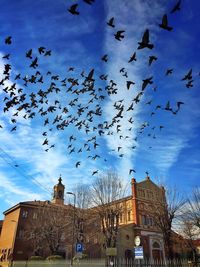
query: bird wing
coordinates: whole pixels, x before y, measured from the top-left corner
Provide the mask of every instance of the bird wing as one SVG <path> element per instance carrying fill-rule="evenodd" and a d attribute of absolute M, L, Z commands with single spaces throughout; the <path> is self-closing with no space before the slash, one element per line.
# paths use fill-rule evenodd
<path fill-rule="evenodd" d="M 168 24 L 168 22 L 167 15 L 165 14 L 162 19 L 162 24 L 163 26 L 167 26 Z"/>
<path fill-rule="evenodd" d="M 144 33 L 142 38 L 142 42 L 145 43 L 149 43 L 149 30 L 147 29 Z"/>

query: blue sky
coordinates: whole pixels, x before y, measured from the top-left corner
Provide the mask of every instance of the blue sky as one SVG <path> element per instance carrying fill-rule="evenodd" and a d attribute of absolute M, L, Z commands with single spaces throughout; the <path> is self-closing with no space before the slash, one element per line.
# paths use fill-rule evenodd
<path fill-rule="evenodd" d="M 139 181 L 145 178 L 147 170 L 153 181 L 161 181 L 178 188 L 186 195 L 195 187 L 199 186 L 200 154 L 199 132 L 200 128 L 199 90 L 200 68 L 198 60 L 200 56 L 199 29 L 200 1 L 181 0 L 181 10 L 171 14 L 170 12 L 176 1 L 151 0 L 95 1 L 91 6 L 82 1 L 59 1 L 43 0 L 29 1 L 21 0 L 9 2 L 0 0 L 0 78 L 3 78 L 4 65 L 8 63 L 12 65 L 10 77 L 0 89 L 0 126 L 0 196 L 1 202 L 0 213 L 21 201 L 40 199 L 50 199 L 52 188 L 61 173 L 67 191 L 72 190 L 77 183 L 91 184 L 95 177 L 91 174 L 98 169 L 98 175 L 111 169 L 116 171 L 127 183 L 133 176 Z M 51 93 L 48 97 L 48 104 L 40 104 L 33 119 L 24 119 L 25 111 L 19 112 L 18 118 L 14 116 L 17 107 L 12 108 L 7 112 L 3 112 L 6 94 L 3 88 L 16 82 L 16 88 L 22 88 L 27 97 L 32 92 L 37 93 L 40 89 L 45 90 L 49 87 L 51 82 L 55 82 L 55 86 L 60 89 L 59 94 Z M 62 114 L 63 119 L 69 120 L 68 115 L 77 117 L 77 106 L 84 107 L 88 106 L 81 118 L 86 120 L 87 111 L 101 108 L 101 116 L 95 116 L 89 124 L 90 131 L 87 135 L 84 129 L 78 130 L 75 121 L 63 130 L 57 130 L 53 121 L 57 115 L 61 115 L 59 106 L 69 108 L 68 114 Z M 87 93 L 76 95 L 76 93 L 66 91 L 70 85 L 69 81 L 64 87 L 62 80 L 71 78 L 79 80 L 79 91 L 84 78 L 80 75 L 84 69 L 85 76 L 94 68 L 95 89 L 104 99 L 95 98 L 90 102 L 92 96 Z M 96 127 L 106 121 L 111 123 L 117 112 L 113 105 L 123 105 L 123 117 L 111 129 L 104 129 L 104 134 L 100 136 Z M 138 50 L 138 43 L 146 29 L 149 29 L 150 40 L 155 48 Z M 29 83 L 26 88 L 22 77 L 30 78 L 37 70 L 43 75 L 44 83 Z M 153 76 L 153 84 L 146 87 L 139 103 L 135 104 L 134 99 L 141 90 L 143 80 Z M 55 112 L 42 117 L 39 112 L 39 108 L 47 109 L 56 100 L 60 101 Z M 173 27 L 171 33 L 158 27 L 164 14 L 168 15 L 169 25 Z M 33 58 L 38 57 L 39 67 L 35 70 L 29 67 L 32 60 L 24 56 L 32 48 Z M 192 67 L 193 88 L 186 88 L 187 81 L 180 81 Z M 116 83 L 117 94 L 108 94 L 105 88 L 110 84 L 110 79 Z M 177 114 L 164 110 L 168 101 L 173 110 L 177 109 L 176 102 L 183 102 Z M 70 14 L 67 9 L 74 3 L 78 3 L 79 16 Z M 37 49 L 42 46 L 51 51 L 51 56 L 40 56 Z M 120 30 L 124 30 L 124 38 L 121 42 L 115 39 L 114 34 Z M 46 137 L 41 134 L 46 131 L 50 146 L 42 145 Z M 7 36 L 12 36 L 12 45 L 6 45 L 4 41 Z M 108 26 L 107 21 L 114 16 L 114 28 Z M 148 66 L 149 56 L 156 56 L 157 60 Z M 126 81 L 135 81 L 128 91 L 126 85 Z M 135 51 L 137 60 L 127 63 Z M 107 62 L 100 60 L 105 53 L 109 56 Z M 165 76 L 166 70 L 173 68 L 172 75 Z M 94 150 L 94 141 L 87 141 L 95 137 L 98 145 Z M 107 80 L 100 80 L 99 75 L 108 75 Z M 59 75 L 59 80 L 50 80 L 53 75 Z M 44 121 L 48 116 L 50 123 L 44 127 Z M 9 60 L 1 58 L 8 53 L 11 55 Z M 14 125 L 18 125 L 16 131 L 10 132 Z M 15 76 L 21 73 L 21 79 L 15 80 Z M 68 104 L 77 98 L 73 107 Z M 84 146 L 85 142 L 89 144 L 91 151 L 87 151 L 88 146 Z M 126 111 L 134 103 L 134 110 Z M 129 169 L 137 171 L 129 176 Z M 69 141 L 71 134 L 76 140 Z M 77 169 L 75 165 L 80 160 L 80 165 Z M 69 153 L 74 146 L 75 152 Z M 68 71 L 71 66 L 74 71 Z M 122 76 L 127 72 L 128 77 Z M 13 124 L 12 119 L 18 122 Z M 51 70 L 51 75 L 46 74 Z M 132 118 L 133 123 L 128 122 Z M 49 147 L 55 144 L 54 148 Z"/>

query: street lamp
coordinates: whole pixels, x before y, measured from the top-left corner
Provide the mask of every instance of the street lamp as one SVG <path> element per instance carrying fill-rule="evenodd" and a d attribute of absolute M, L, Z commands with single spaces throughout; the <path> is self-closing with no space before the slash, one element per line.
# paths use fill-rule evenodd
<path fill-rule="evenodd" d="M 72 237 L 71 252 L 71 265 L 70 263 L 71 267 L 73 266 L 73 264 L 74 251 L 74 247 L 75 231 L 75 209 L 76 199 L 76 195 L 72 192 L 66 192 L 66 194 L 73 195 L 74 199 L 73 208 L 73 222 L 72 233 Z"/>

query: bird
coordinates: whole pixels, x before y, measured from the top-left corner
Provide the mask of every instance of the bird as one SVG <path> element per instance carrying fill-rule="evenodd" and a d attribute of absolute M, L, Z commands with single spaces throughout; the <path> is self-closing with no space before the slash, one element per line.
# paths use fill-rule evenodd
<path fill-rule="evenodd" d="M 147 170 L 145 173 L 147 176 L 148 178 L 149 173 Z"/>
<path fill-rule="evenodd" d="M 138 60 L 136 58 L 136 52 L 134 52 L 132 56 L 130 58 L 128 62 L 129 63 L 133 61 L 134 61 Z"/>
<path fill-rule="evenodd" d="M 36 57 L 32 62 L 30 65 L 30 67 L 31 67 L 35 69 L 37 66 L 38 68 L 38 58 Z"/>
<path fill-rule="evenodd" d="M 170 74 L 172 74 L 173 70 L 174 69 L 167 69 L 165 74 L 166 76 Z"/>
<path fill-rule="evenodd" d="M 67 10 L 73 15 L 79 15 L 80 13 L 78 10 L 77 12 L 78 4 L 74 4 Z"/>
<path fill-rule="evenodd" d="M 190 69 L 188 73 L 182 78 L 182 81 L 187 80 L 192 80 L 192 69 Z"/>
<path fill-rule="evenodd" d="M 94 2 L 96 1 L 94 0 L 83 0 L 84 2 L 90 5 Z"/>
<path fill-rule="evenodd" d="M 10 36 L 6 37 L 5 42 L 5 44 L 10 45 L 12 42 L 12 38 L 13 37 Z"/>
<path fill-rule="evenodd" d="M 28 50 L 26 53 L 26 57 L 27 57 L 31 59 L 32 59 L 32 49 Z"/>
<path fill-rule="evenodd" d="M 107 25 L 114 28 L 115 27 L 114 22 L 114 17 L 113 17 L 110 19 L 109 20 L 107 23 Z"/>
<path fill-rule="evenodd" d="M 189 88 L 193 87 L 193 83 L 192 85 L 193 81 L 194 80 L 190 80 L 186 85 L 187 88 Z"/>
<path fill-rule="evenodd" d="M 98 173 L 98 170 L 94 171 L 93 170 L 92 176 L 93 176 Z"/>
<path fill-rule="evenodd" d="M 51 56 L 51 50 L 49 50 L 45 52 L 44 56 Z"/>
<path fill-rule="evenodd" d="M 153 76 L 152 76 L 148 78 L 143 80 L 142 89 L 143 92 L 144 90 L 148 84 L 152 84 L 153 83 L 152 78 L 153 80 Z"/>
<path fill-rule="evenodd" d="M 168 111 L 172 111 L 172 108 L 170 106 L 170 102 L 168 101 L 164 109 Z"/>
<path fill-rule="evenodd" d="M 11 130 L 11 132 L 16 131 L 17 126 L 14 126 Z"/>
<path fill-rule="evenodd" d="M 116 34 L 114 34 L 116 40 L 117 39 L 119 41 L 121 41 L 124 37 L 123 33 L 126 32 L 124 30 L 120 30 L 119 32 L 118 30 Z"/>
<path fill-rule="evenodd" d="M 179 0 L 176 4 L 172 9 L 170 13 L 172 14 L 173 13 L 177 11 L 180 11 L 181 0 Z"/>
<path fill-rule="evenodd" d="M 181 105 L 185 104 L 184 103 L 184 102 L 179 101 L 175 104 L 177 104 L 177 110 L 173 112 L 173 114 L 177 114 L 177 113 L 180 109 Z"/>
<path fill-rule="evenodd" d="M 100 59 L 103 61 L 107 62 L 108 60 L 108 55 L 106 54 Z"/>
<path fill-rule="evenodd" d="M 172 26 L 171 28 L 168 24 L 168 21 L 167 14 L 164 14 L 162 18 L 162 23 L 160 24 L 159 25 L 160 28 L 170 31 L 174 28 Z"/>
<path fill-rule="evenodd" d="M 46 138 L 43 143 L 42 145 L 48 145 L 48 139 Z"/>
<path fill-rule="evenodd" d="M 4 59 L 5 59 L 9 60 L 10 54 L 7 54 L 2 57 Z"/>
<path fill-rule="evenodd" d="M 152 63 L 152 62 L 157 60 L 157 57 L 152 55 L 153 56 L 149 56 L 149 67 Z"/>
<path fill-rule="evenodd" d="M 135 174 L 136 171 L 134 169 L 130 169 L 129 172 L 129 176 L 133 171 Z"/>
<path fill-rule="evenodd" d="M 165 127 L 162 125 L 160 125 L 159 128 L 161 130 Z"/>
<path fill-rule="evenodd" d="M 76 168 L 78 168 L 79 167 L 81 162 L 79 160 L 76 164 Z"/>
<path fill-rule="evenodd" d="M 42 47 L 42 46 L 38 48 L 38 50 L 39 54 L 43 54 L 45 51 L 45 47 Z"/>
<path fill-rule="evenodd" d="M 136 83 L 132 81 L 128 81 L 126 82 L 127 84 L 127 89 L 129 90 L 131 85 L 134 85 Z"/>
<path fill-rule="evenodd" d="M 149 31 L 150 30 L 146 29 L 143 35 L 142 40 L 141 42 L 138 42 L 139 45 L 137 49 L 141 49 L 146 48 L 153 49 L 154 45 L 152 44 L 150 44 L 149 37 Z"/>

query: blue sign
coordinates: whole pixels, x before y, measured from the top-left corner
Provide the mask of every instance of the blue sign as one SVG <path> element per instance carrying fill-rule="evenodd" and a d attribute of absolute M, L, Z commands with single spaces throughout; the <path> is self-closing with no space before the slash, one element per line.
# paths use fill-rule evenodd
<path fill-rule="evenodd" d="M 76 243 L 76 252 L 82 252 L 83 250 L 83 244 L 81 243 Z"/>
<path fill-rule="evenodd" d="M 135 259 L 143 259 L 143 247 L 141 246 L 136 247 L 134 249 L 135 255 Z"/>

